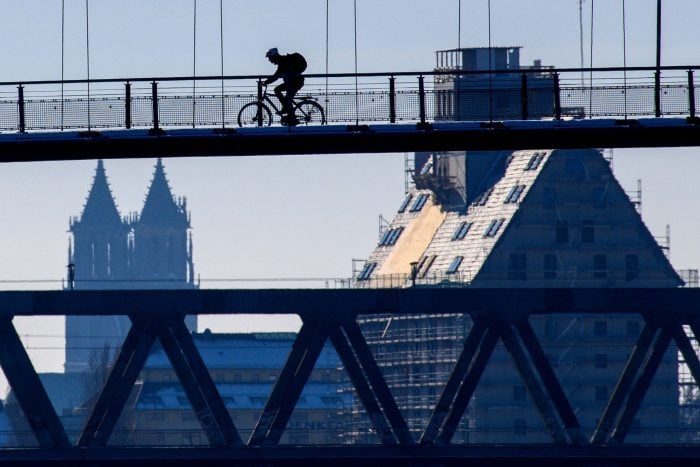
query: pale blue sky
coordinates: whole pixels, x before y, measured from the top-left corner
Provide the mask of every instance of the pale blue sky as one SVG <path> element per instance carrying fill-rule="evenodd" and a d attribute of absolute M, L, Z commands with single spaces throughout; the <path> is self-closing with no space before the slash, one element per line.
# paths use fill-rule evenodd
<path fill-rule="evenodd" d="M 391 155 L 168 159 L 164 164 L 175 195 L 188 197 L 194 231 L 196 271 L 204 278 L 289 277 L 349 277 L 352 258 L 366 258 L 377 240 L 377 215 L 392 216 L 403 197 L 403 155 Z M 90 185 L 95 162 L 1 164 L 0 168 L 0 279 L 60 279 L 65 274 L 68 216 L 79 215 Z M 193 55 L 193 0 L 90 0 L 91 76 L 96 77 L 191 75 Z M 360 71 L 427 70 L 433 68 L 435 49 L 457 47 L 457 0 L 358 0 L 358 63 Z M 270 47 L 303 52 L 309 61 L 309 72 L 324 72 L 326 0 L 278 0 L 258 1 L 224 0 L 224 47 L 225 75 L 267 73 L 273 71 L 263 54 Z M 672 261 L 677 268 L 700 267 L 700 250 L 696 245 L 696 174 L 700 173 L 698 149 L 615 151 L 615 172 L 626 189 L 636 188 L 637 177 L 644 179 L 644 218 L 655 235 L 663 235 L 666 223 L 672 224 Z M 492 0 L 492 44 L 523 46 L 521 61 L 527 64 L 538 58 L 545 64 L 571 68 L 580 65 L 578 0 Z M 60 0 L 2 1 L 0 36 L 0 81 L 60 78 Z M 697 64 L 698 49 L 694 32 L 700 8 L 696 0 L 664 1 L 663 64 Z M 627 0 L 627 61 L 629 65 L 654 65 L 656 0 Z M 622 65 L 622 0 L 596 0 L 595 4 L 594 63 L 597 67 Z M 112 189 L 122 214 L 141 209 L 154 160 L 109 161 L 105 162 Z M 353 1 L 330 0 L 330 72 L 353 71 Z M 198 0 L 197 45 L 197 74 L 219 74 L 219 0 Z M 66 78 L 85 78 L 85 0 L 66 0 Z M 462 47 L 487 45 L 486 0 L 462 0 Z M 584 1 L 586 65 L 588 61 L 591 0 Z M 45 352 L 37 354 L 43 368 L 56 368 L 57 360 Z M 31 288 L 35 285 L 0 283 L 0 289 Z M 22 332 L 36 332 L 36 323 L 20 327 Z M 54 333 L 63 325 L 49 320 L 48 328 Z M 58 288 L 55 282 L 41 287 Z"/>

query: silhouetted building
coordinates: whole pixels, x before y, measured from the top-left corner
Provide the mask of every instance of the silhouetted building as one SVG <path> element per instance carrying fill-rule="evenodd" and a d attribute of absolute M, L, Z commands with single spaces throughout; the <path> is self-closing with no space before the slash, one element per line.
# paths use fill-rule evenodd
<path fill-rule="evenodd" d="M 102 160 L 98 161 L 93 183 L 81 216 L 70 219 L 71 242 L 69 246 L 68 260 L 74 272 L 69 272 L 68 287 L 80 290 L 115 289 L 172 289 L 195 288 L 190 219 L 185 199 L 175 200 L 170 189 L 161 159 L 158 159 L 141 215 L 133 214 L 125 218 L 121 217 L 110 189 Z M 101 352 L 111 356 L 121 345 L 131 324 L 126 316 L 96 317 L 66 316 L 66 372 L 85 372 L 91 370 L 91 362 L 102 361 Z M 196 317 L 188 317 L 188 328 L 196 329 Z"/>

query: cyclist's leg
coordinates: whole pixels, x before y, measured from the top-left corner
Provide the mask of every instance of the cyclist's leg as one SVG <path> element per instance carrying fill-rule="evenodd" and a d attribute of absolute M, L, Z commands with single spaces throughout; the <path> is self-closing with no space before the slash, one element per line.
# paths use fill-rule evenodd
<path fill-rule="evenodd" d="M 291 109 L 286 103 L 287 99 L 285 93 L 285 91 L 287 95 L 289 93 L 287 84 L 286 82 L 279 85 L 274 88 L 274 92 L 280 103 L 282 107 L 280 113 L 281 114 L 288 114 Z"/>
<path fill-rule="evenodd" d="M 295 117 L 294 112 L 294 97 L 303 86 L 304 84 L 304 78 L 300 76 L 288 80 L 286 83 L 287 85 L 287 96 L 286 94 L 288 108 L 289 110 L 288 115 Z"/>

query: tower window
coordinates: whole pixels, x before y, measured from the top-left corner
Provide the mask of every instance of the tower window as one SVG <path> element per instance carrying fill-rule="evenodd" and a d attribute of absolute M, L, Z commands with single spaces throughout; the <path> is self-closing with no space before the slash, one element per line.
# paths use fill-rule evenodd
<path fill-rule="evenodd" d="M 608 335 L 607 322 L 605 321 L 595 321 L 594 324 L 594 335 L 597 337 L 605 337 Z"/>
<path fill-rule="evenodd" d="M 555 235 L 556 243 L 564 244 L 569 242 L 569 233 L 568 222 L 564 221 L 558 221 L 556 226 L 556 230 Z"/>
<path fill-rule="evenodd" d="M 484 237 L 495 237 L 505 220 L 504 218 L 499 218 L 501 219 L 495 219 L 491 221 L 491 222 L 484 233 Z"/>
<path fill-rule="evenodd" d="M 583 221 L 583 223 L 581 235 L 581 239 L 582 243 L 594 243 L 595 239 L 595 233 L 593 223 L 590 221 Z"/>
<path fill-rule="evenodd" d="M 593 274 L 594 278 L 607 278 L 607 262 L 606 255 L 600 254 L 596 254 L 598 255 L 594 255 L 593 262 L 593 267 L 594 271 Z"/>
<path fill-rule="evenodd" d="M 517 185 L 512 187 L 510 191 L 504 200 L 504 204 L 510 204 L 517 203 L 519 199 L 525 188 L 525 185 Z"/>
<path fill-rule="evenodd" d="M 448 274 L 455 274 L 458 270 L 463 260 L 463 256 L 456 256 L 451 263 L 448 268 L 446 272 Z"/>
<path fill-rule="evenodd" d="M 511 253 L 509 257 L 508 278 L 510 280 L 527 280 L 527 258 L 525 253 Z"/>
<path fill-rule="evenodd" d="M 421 210 L 424 206 L 428 199 L 429 195 L 425 193 L 423 193 L 418 196 L 413 204 L 410 209 L 409 212 L 417 212 Z"/>
<path fill-rule="evenodd" d="M 451 240 L 454 241 L 460 240 L 464 239 L 473 224 L 472 222 L 462 222 L 454 232 Z"/>
<path fill-rule="evenodd" d="M 638 255 L 634 254 L 629 254 L 631 255 L 626 255 L 626 280 L 630 281 L 639 277 L 639 260 Z"/>
<path fill-rule="evenodd" d="M 557 276 L 558 264 L 556 255 L 552 254 L 545 254 L 544 257 L 544 278 L 549 279 L 555 279 Z"/>
<path fill-rule="evenodd" d="M 409 204 L 412 200 L 413 199 L 413 195 L 410 194 L 406 196 L 406 197 L 399 208 L 398 213 L 404 213 Z"/>

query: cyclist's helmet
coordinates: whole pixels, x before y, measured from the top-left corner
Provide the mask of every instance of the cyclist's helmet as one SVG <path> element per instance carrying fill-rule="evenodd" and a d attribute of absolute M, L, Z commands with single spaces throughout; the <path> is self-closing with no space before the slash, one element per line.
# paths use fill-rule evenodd
<path fill-rule="evenodd" d="M 277 48 L 270 48 L 266 53 L 266 58 L 274 57 L 279 55 L 279 52 Z"/>

